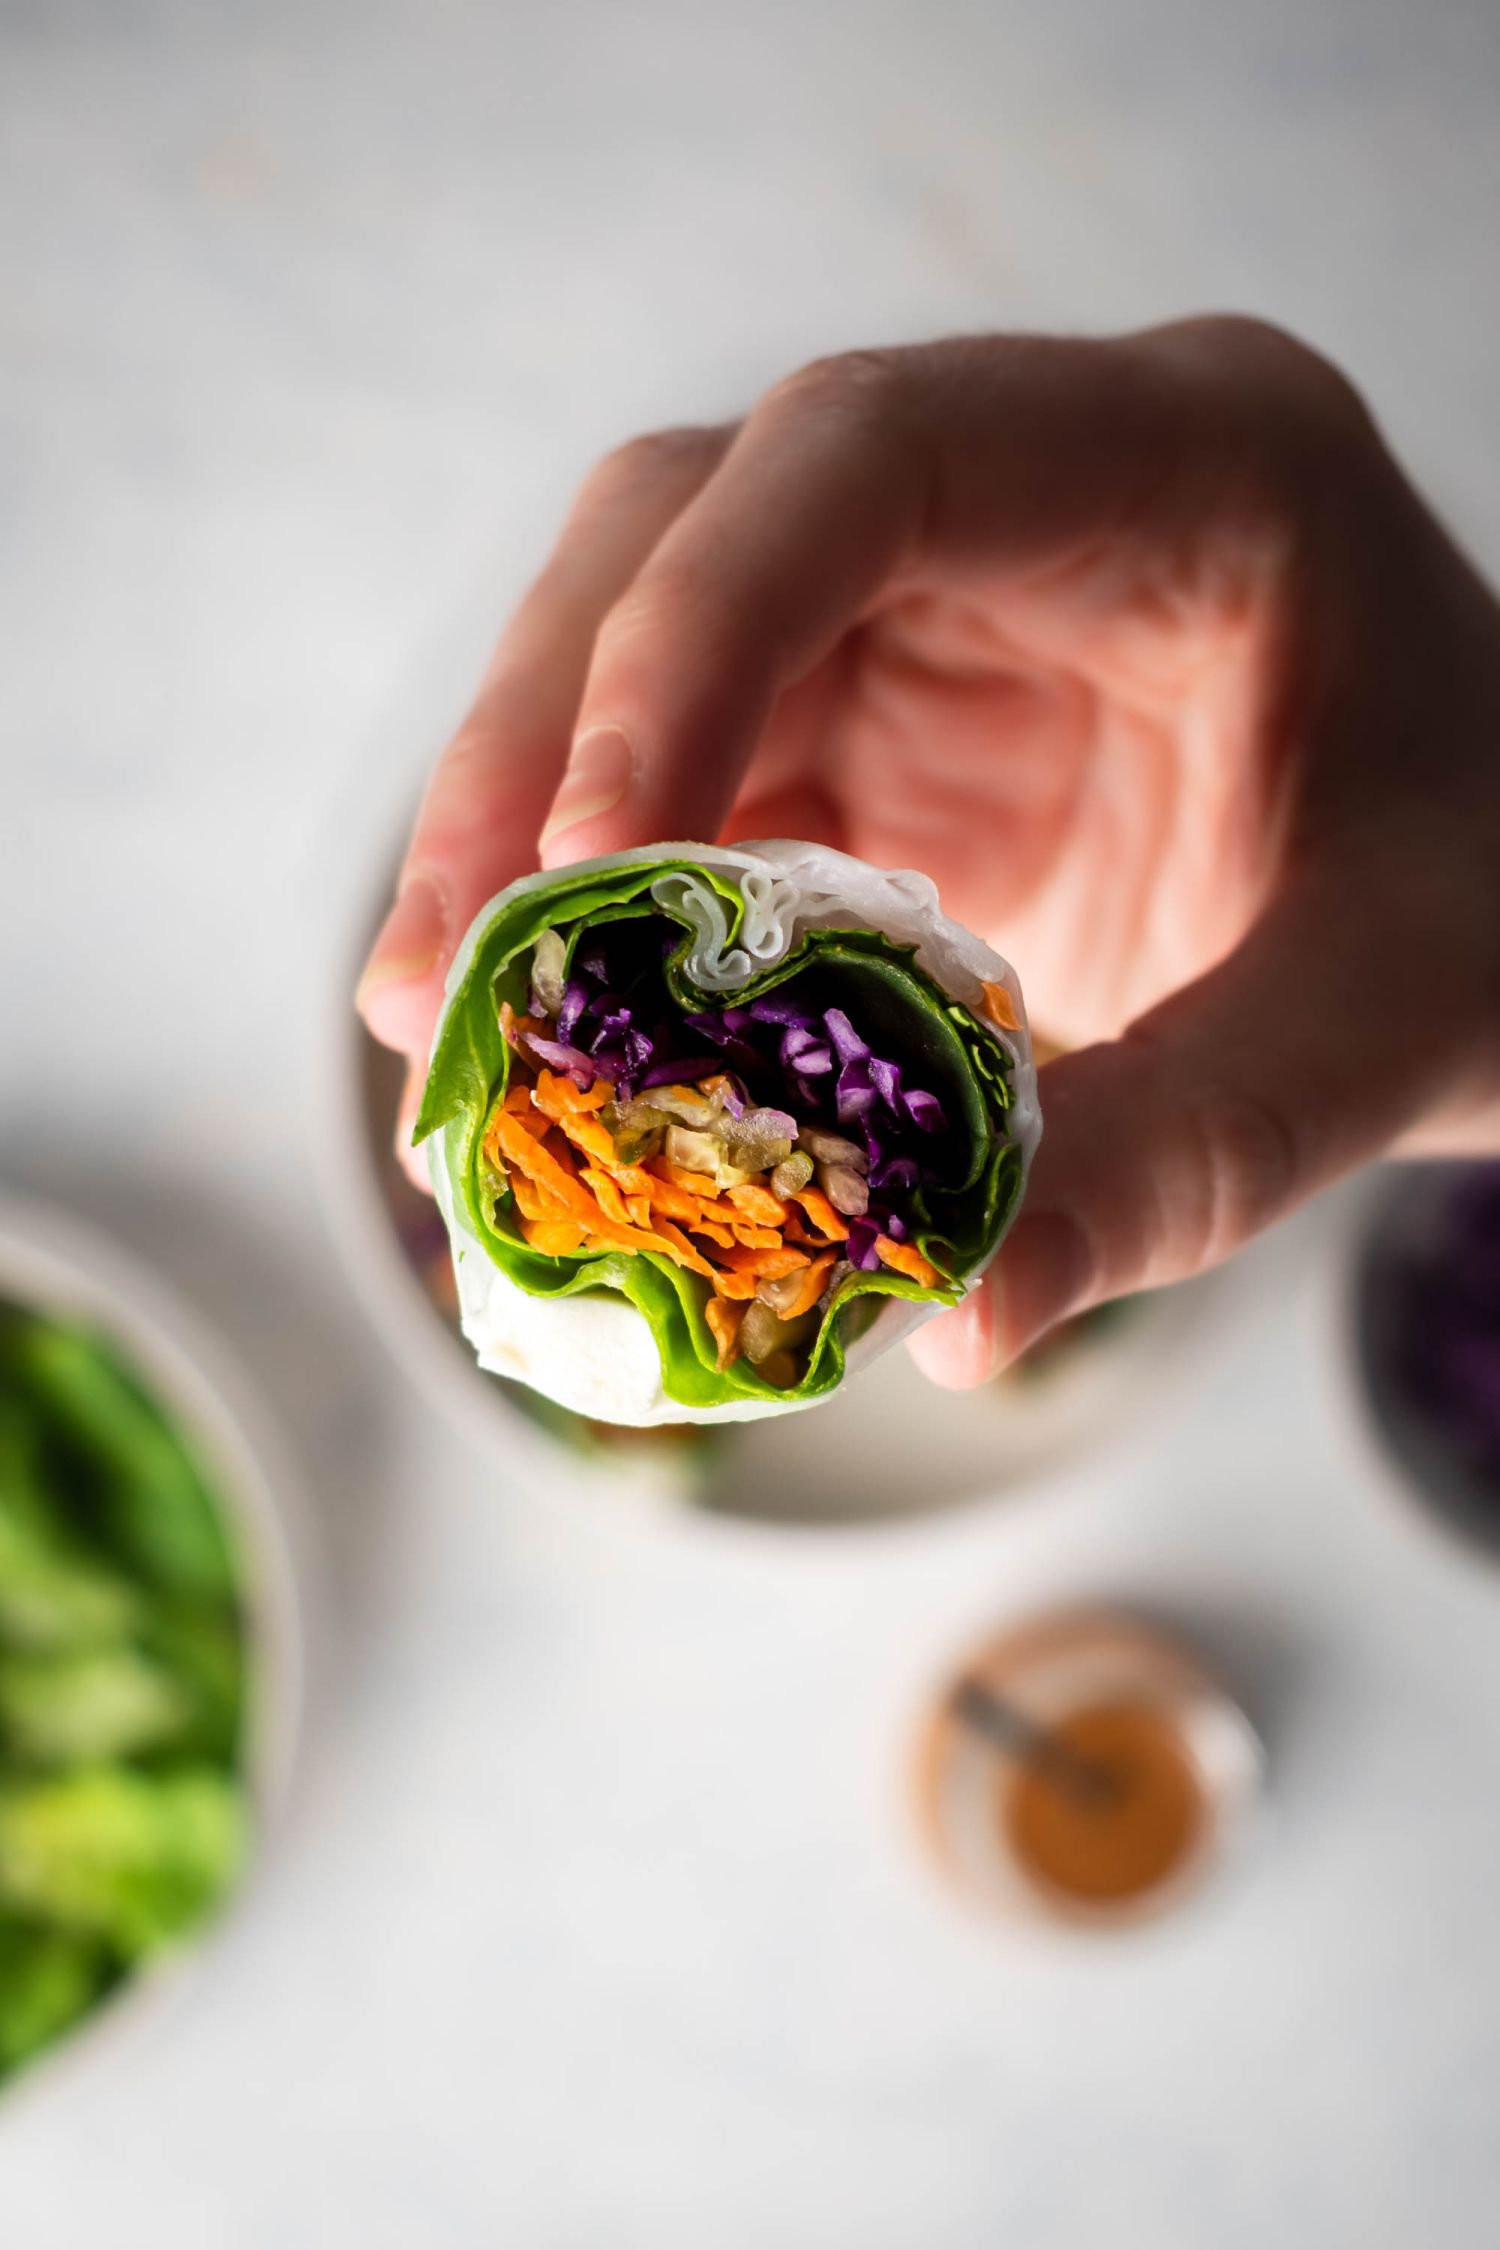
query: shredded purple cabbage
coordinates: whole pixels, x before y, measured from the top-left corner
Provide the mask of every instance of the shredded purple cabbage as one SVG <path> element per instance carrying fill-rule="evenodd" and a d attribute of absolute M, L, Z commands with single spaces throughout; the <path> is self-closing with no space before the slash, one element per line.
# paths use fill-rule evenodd
<path fill-rule="evenodd" d="M 898 1065 L 872 1055 L 869 1064 L 869 1072 L 871 1081 L 880 1098 L 893 1113 L 900 1115 L 901 1075 Z"/>
<path fill-rule="evenodd" d="M 866 1043 L 858 1034 L 843 1011 L 835 1008 L 824 1011 L 823 1022 L 841 1062 L 846 1064 L 867 1059 L 871 1051 Z"/>
<path fill-rule="evenodd" d="M 1414 1403 L 1436 1430 L 1488 1480 L 1500 1487 L 1500 1162 L 1468 1165 L 1456 1173 L 1429 1243 L 1406 1259 L 1394 1278 L 1398 1369 Z"/>
<path fill-rule="evenodd" d="M 692 1084 L 723 1069 L 723 1056 L 715 1055 L 665 1060 L 651 1063 L 639 1076 L 640 1091 L 672 1083 Z M 737 1114 L 731 1107 L 730 1114 Z"/>
<path fill-rule="evenodd" d="M 878 1236 L 887 1230 L 883 1223 L 867 1215 L 850 1219 L 847 1252 L 851 1264 L 863 1271 L 876 1270 L 880 1264 L 876 1244 Z"/>
<path fill-rule="evenodd" d="M 930 1092 L 922 1089 L 905 1091 L 903 1098 L 907 1114 L 915 1125 L 922 1131 L 929 1134 L 945 1130 L 946 1119 L 938 1098 Z"/>
<path fill-rule="evenodd" d="M 575 1046 L 530 1032 L 519 1035 L 527 1050 L 546 1066 L 569 1076 L 582 1092 L 591 1087 L 598 1072 L 598 1062 Z"/>
<path fill-rule="evenodd" d="M 575 976 L 567 982 L 557 1021 L 558 1036 L 564 1040 L 571 1040 L 577 1025 L 589 1003 L 588 988 Z"/>
<path fill-rule="evenodd" d="M 817 1018 L 809 1012 L 773 995 L 751 1001 L 748 1010 L 734 1010 L 736 1014 L 746 1015 L 754 1021 L 782 1026 L 812 1035 Z"/>
<path fill-rule="evenodd" d="M 849 1220 L 848 1263 L 866 1273 L 880 1268 L 875 1243 L 882 1233 L 900 1242 L 912 1239 L 911 1198 L 938 1178 L 910 1144 L 946 1130 L 946 1115 L 936 1093 L 904 1083 L 902 1064 L 875 1052 L 843 1008 L 815 1009 L 799 1002 L 794 983 L 754 1001 L 680 1014 L 671 1006 L 663 968 L 675 941 L 653 946 L 636 920 L 602 934 L 575 954 L 555 1026 L 557 1037 L 521 1032 L 519 1042 L 533 1058 L 565 1073 L 584 1091 L 600 1076 L 611 1082 L 622 1102 L 670 1083 L 694 1084 L 717 1074 L 725 1081 L 721 1104 L 751 1138 L 797 1140 L 799 1121 L 852 1135 L 866 1150 L 869 1209 Z"/>

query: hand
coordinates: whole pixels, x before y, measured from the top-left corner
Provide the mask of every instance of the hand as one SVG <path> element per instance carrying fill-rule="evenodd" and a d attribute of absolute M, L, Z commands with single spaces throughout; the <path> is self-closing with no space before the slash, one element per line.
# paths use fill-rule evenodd
<path fill-rule="evenodd" d="M 589 478 L 547 566 L 505 633 L 471 714 L 436 769 L 359 1001 L 371 1029 L 423 1069 L 449 957 L 478 906 L 524 870 L 665 839 L 789 835 L 828 841 L 884 866 L 919 866 L 938 881 L 945 907 L 1016 963 L 1038 1027 L 1074 1049 L 1043 1071 L 1044 1136 L 1024 1210 L 984 1286 L 913 1342 L 927 1372 L 954 1385 L 982 1379 L 1060 1318 L 1103 1298 L 1200 1272 L 1346 1168 L 1383 1151 L 1500 1147 L 1500 608 L 1401 476 L 1353 389 L 1307 348 L 1255 322 L 1215 318 L 1095 343 L 992 337 L 829 359 L 777 386 L 737 428 L 670 432 L 625 446 Z"/>

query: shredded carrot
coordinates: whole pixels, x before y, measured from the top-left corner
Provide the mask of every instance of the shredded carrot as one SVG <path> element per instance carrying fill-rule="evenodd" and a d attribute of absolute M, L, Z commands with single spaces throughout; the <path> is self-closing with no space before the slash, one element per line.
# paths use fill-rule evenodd
<path fill-rule="evenodd" d="M 569 1218 L 546 1220 L 522 1218 L 521 1229 L 523 1237 L 531 1247 L 549 1256 L 573 1256 L 588 1246 L 581 1228 Z"/>
<path fill-rule="evenodd" d="M 665 1249 L 678 1263 L 713 1280 L 714 1268 L 702 1254 L 693 1248 L 686 1236 L 671 1222 L 663 1219 L 656 1221 L 652 1234 L 645 1238 L 645 1246 Z"/>
<path fill-rule="evenodd" d="M 614 1225 L 627 1228 L 632 1224 L 618 1186 L 608 1174 L 594 1167 L 585 1167 L 581 1176 L 583 1181 L 592 1191 L 606 1218 Z"/>
<path fill-rule="evenodd" d="M 568 1140 L 597 1163 L 617 1171 L 618 1165 L 613 1142 L 604 1126 L 593 1115 L 565 1113 L 557 1121 Z"/>
<path fill-rule="evenodd" d="M 742 1304 L 732 1304 L 719 1296 L 713 1296 L 705 1306 L 705 1318 L 717 1346 L 716 1366 L 721 1373 L 737 1358 L 739 1330 L 747 1308 Z"/>
<path fill-rule="evenodd" d="M 567 1216 L 567 1208 L 560 1199 L 540 1186 L 517 1167 L 508 1172 L 509 1184 L 518 1208 L 524 1217 L 543 1221 Z"/>
<path fill-rule="evenodd" d="M 815 1259 L 798 1278 L 798 1286 L 790 1301 L 779 1309 L 779 1317 L 785 1320 L 793 1320 L 813 1310 L 822 1294 L 830 1271 L 835 1263 L 835 1253 L 829 1252 Z"/>
<path fill-rule="evenodd" d="M 712 1177 L 682 1168 L 663 1158 L 658 1158 L 653 1161 L 658 1175 L 672 1185 L 686 1192 L 711 1203 L 717 1200 L 717 1185 Z"/>
<path fill-rule="evenodd" d="M 813 1311 L 824 1291 L 837 1254 L 830 1246 L 848 1239 L 848 1225 L 823 1192 L 809 1185 L 786 1201 L 755 1180 L 721 1191 L 712 1177 L 656 1156 L 634 1166 L 621 1162 L 599 1114 L 615 1090 L 602 1078 L 585 1092 L 563 1074 L 543 1069 L 533 1085 L 518 1077 L 486 1125 L 484 1154 L 509 1180 L 524 1241 L 544 1255 L 563 1257 L 604 1250 L 655 1251 L 705 1278 L 712 1286 L 705 1313 L 721 1370 L 735 1362 L 745 1310 L 764 1282 L 789 1282 L 779 1316 L 790 1321 Z M 916 1250 L 880 1235 L 876 1247 L 883 1264 L 929 1287 L 940 1279 L 936 1270 Z M 500 1021 L 508 1039 L 534 1026 L 503 1003 Z M 712 1092 L 712 1083 L 672 1090 L 685 1095 Z"/>
<path fill-rule="evenodd" d="M 848 1236 L 848 1226 L 820 1189 L 810 1186 L 794 1191 L 794 1199 L 802 1208 L 813 1225 L 825 1240 L 845 1240 Z"/>
<path fill-rule="evenodd" d="M 788 1208 L 785 1202 L 768 1190 L 754 1183 L 745 1183 L 727 1189 L 727 1200 L 751 1222 L 764 1226 L 778 1229 L 784 1225 L 788 1215 Z"/>
<path fill-rule="evenodd" d="M 551 1188 L 562 1200 L 571 1204 L 575 1201 L 576 1175 L 560 1156 L 534 1139 L 517 1118 L 502 1110 L 493 1119 L 494 1136 L 506 1158 L 517 1168 L 533 1179 Z"/>
<path fill-rule="evenodd" d="M 998 1028 L 1008 1031 L 1020 1031 L 1021 1022 L 1008 989 L 1000 982 L 983 982 L 982 987 L 984 1005 L 983 1012 Z"/>
<path fill-rule="evenodd" d="M 588 1091 L 580 1090 L 568 1077 L 543 1068 L 539 1073 L 532 1095 L 535 1105 L 554 1121 L 559 1123 L 566 1115 L 596 1111 L 604 1106 L 611 1097 L 613 1091 L 606 1082 L 597 1079 Z"/>
<path fill-rule="evenodd" d="M 514 1047 L 520 1033 L 544 1034 L 547 1027 L 528 1015 L 517 1015 L 509 1002 L 502 1001 L 499 1010 L 500 1027 L 505 1040 Z"/>
<path fill-rule="evenodd" d="M 734 1241 L 744 1247 L 759 1250 L 773 1250 L 781 1247 L 783 1239 L 780 1231 L 770 1228 L 739 1224 L 732 1227 L 731 1232 Z"/>
<path fill-rule="evenodd" d="M 886 1235 L 878 1235 L 875 1244 L 877 1255 L 886 1266 L 907 1276 L 922 1286 L 931 1287 L 937 1284 L 940 1278 L 936 1268 L 910 1245 L 898 1243 Z"/>
<path fill-rule="evenodd" d="M 646 1166 L 642 1171 L 644 1185 L 642 1190 L 649 1198 L 652 1204 L 666 1216 L 690 1223 L 696 1222 L 703 1207 L 702 1198 L 661 1178 Z"/>
<path fill-rule="evenodd" d="M 729 1271 L 774 1280 L 797 1270 L 810 1262 L 804 1252 L 779 1245 L 775 1248 L 754 1249 L 738 1246 L 719 1252 L 720 1263 Z"/>
<path fill-rule="evenodd" d="M 745 1273 L 719 1272 L 714 1275 L 714 1292 L 719 1297 L 730 1301 L 749 1300 L 756 1296 L 758 1284 L 755 1274 Z"/>

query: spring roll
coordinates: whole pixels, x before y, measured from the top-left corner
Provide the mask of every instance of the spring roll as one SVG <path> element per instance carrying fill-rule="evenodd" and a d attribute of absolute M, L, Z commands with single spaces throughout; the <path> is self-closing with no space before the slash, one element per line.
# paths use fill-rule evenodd
<path fill-rule="evenodd" d="M 483 1365 L 591 1418 L 631 1425 L 746 1419 L 811 1405 L 976 1282 L 1014 1216 L 1040 1129 L 1035 1076 L 1018 980 L 992 948 L 942 915 L 932 882 L 805 843 L 775 841 L 727 847 L 672 843 L 577 864 L 519 880 L 480 911 L 453 961 L 417 1125 L 452 1246 L 463 1329 Z"/>

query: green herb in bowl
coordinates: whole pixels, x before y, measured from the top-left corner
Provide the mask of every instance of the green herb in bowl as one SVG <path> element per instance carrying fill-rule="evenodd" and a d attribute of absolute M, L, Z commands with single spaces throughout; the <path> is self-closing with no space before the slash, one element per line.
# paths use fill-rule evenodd
<path fill-rule="evenodd" d="M 130 1976 L 184 1942 L 229 1893 L 245 1855 L 249 1793 L 243 1765 L 246 1640 L 238 1559 L 225 1516 L 187 1440 L 104 1338 L 82 1323 L 0 1304 L 0 2081 L 49 2045 Z"/>

